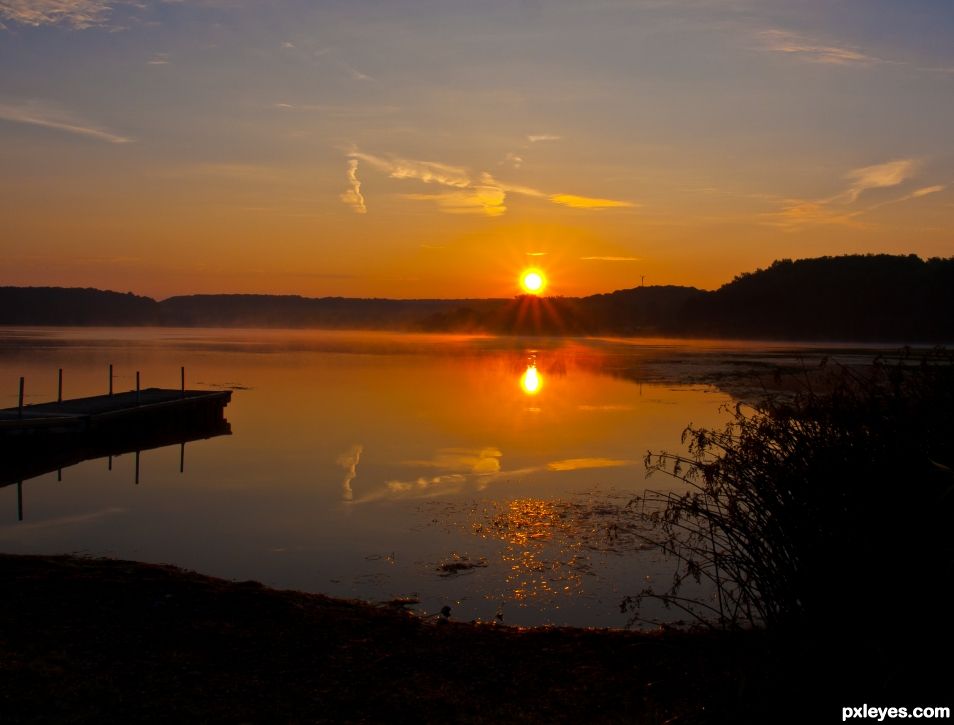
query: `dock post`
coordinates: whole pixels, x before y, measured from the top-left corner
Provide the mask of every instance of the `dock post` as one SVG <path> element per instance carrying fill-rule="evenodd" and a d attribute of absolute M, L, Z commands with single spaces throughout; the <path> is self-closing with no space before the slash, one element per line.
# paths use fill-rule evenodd
<path fill-rule="evenodd" d="M 140 371 L 136 370 L 136 399 L 137 405 L 140 401 Z"/>
<path fill-rule="evenodd" d="M 109 455 L 108 458 L 108 471 L 111 471 L 112 469 L 112 455 Z"/>
<path fill-rule="evenodd" d="M 179 472 L 182 473 L 184 472 L 184 462 L 185 442 L 182 442 L 180 448 L 180 463 Z"/>
<path fill-rule="evenodd" d="M 111 397 L 113 394 L 113 364 L 109 364 L 108 371 L 109 369 L 108 393 Z"/>
<path fill-rule="evenodd" d="M 18 418 L 22 418 L 23 414 L 24 394 L 24 389 L 25 379 L 21 376 L 19 379 L 19 385 L 18 408 Z"/>
<path fill-rule="evenodd" d="M 62 402 L 63 385 L 63 369 L 59 367 L 58 372 L 58 395 L 57 402 L 60 403 Z"/>
<path fill-rule="evenodd" d="M 135 456 L 135 484 L 138 485 L 140 476 L 140 452 L 141 451 L 137 450 Z"/>
<path fill-rule="evenodd" d="M 185 368 L 183 365 L 180 369 L 180 383 L 181 397 L 184 397 L 185 387 Z"/>
<path fill-rule="evenodd" d="M 58 468 L 57 471 L 57 481 L 60 482 L 62 481 L 62 468 Z"/>

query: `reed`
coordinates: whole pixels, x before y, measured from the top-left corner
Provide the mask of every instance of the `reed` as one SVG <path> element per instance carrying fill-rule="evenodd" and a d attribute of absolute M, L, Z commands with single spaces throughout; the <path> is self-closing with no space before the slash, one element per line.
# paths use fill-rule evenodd
<path fill-rule="evenodd" d="M 645 460 L 647 475 L 663 473 L 679 481 L 672 491 L 652 490 L 630 502 L 637 514 L 651 524 L 646 538 L 678 561 L 674 579 L 662 588 L 650 587 L 624 600 L 623 609 L 644 622 L 643 605 L 648 598 L 682 611 L 692 623 L 718 628 L 759 627 L 787 629 L 809 626 L 871 626 L 887 622 L 948 620 L 943 592 L 952 574 L 951 526 L 954 516 L 954 355 L 944 349 L 917 357 L 905 350 L 892 359 L 880 358 L 862 369 L 828 363 L 799 375 L 794 393 L 765 397 L 758 405 L 733 405 L 728 424 L 720 430 L 688 427 L 682 437 L 688 453 L 649 452 Z"/>

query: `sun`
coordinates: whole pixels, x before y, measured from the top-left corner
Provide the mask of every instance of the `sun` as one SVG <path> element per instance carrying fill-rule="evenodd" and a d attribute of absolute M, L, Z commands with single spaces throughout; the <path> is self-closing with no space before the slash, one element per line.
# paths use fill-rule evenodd
<path fill-rule="evenodd" d="M 545 275 L 541 270 L 531 268 L 523 271 L 520 276 L 520 286 L 528 294 L 538 295 L 542 293 L 546 286 L 547 282 Z"/>

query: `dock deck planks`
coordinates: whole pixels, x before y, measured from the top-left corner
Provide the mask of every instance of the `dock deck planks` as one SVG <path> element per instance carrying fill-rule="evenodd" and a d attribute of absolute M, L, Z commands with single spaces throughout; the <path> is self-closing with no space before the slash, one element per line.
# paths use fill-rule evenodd
<path fill-rule="evenodd" d="M 22 432 L 47 428 L 66 430 L 72 429 L 83 430 L 105 424 L 135 419 L 143 421 L 158 417 L 164 418 L 179 413 L 188 416 L 202 411 L 219 414 L 231 400 L 231 391 L 180 390 L 153 388 L 149 388 L 139 391 L 133 391 L 27 405 L 21 409 L 15 408 L 0 409 L 0 434 Z"/>

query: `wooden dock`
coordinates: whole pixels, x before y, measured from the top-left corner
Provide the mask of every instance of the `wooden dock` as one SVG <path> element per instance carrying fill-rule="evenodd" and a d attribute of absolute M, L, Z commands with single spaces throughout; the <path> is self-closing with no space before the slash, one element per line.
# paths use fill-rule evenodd
<path fill-rule="evenodd" d="M 192 424 L 198 421 L 213 421 L 222 419 L 224 409 L 231 400 L 232 391 L 177 390 L 173 389 L 148 388 L 141 390 L 28 405 L 22 407 L 0 409 L 0 440 L 20 439 L 74 434 L 106 432 L 112 429 L 119 430 L 131 426 L 155 428 L 181 423 Z"/>

